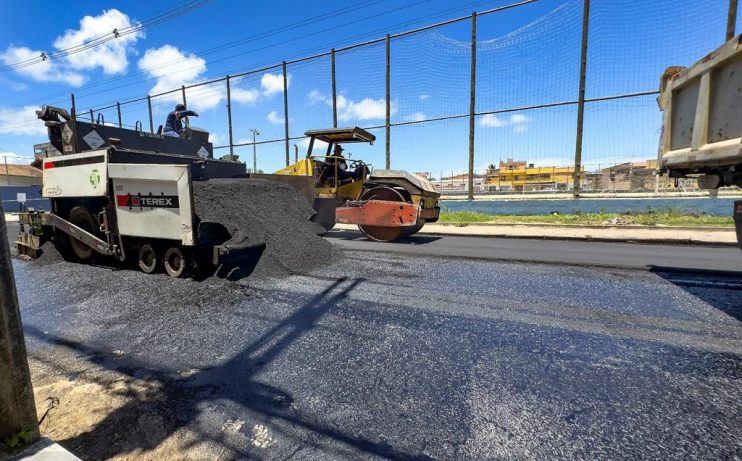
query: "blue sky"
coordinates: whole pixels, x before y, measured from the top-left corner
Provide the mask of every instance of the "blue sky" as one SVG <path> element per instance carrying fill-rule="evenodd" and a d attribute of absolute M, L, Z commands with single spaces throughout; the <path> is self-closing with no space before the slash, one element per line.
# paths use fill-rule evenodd
<path fill-rule="evenodd" d="M 362 41 L 511 3 L 511 1 L 379 0 L 307 2 L 234 2 L 214 0 L 192 12 L 82 52 L 16 70 L 0 72 L 0 152 L 19 163 L 32 154 L 32 144 L 45 141 L 43 124 L 33 119 L 33 110 L 44 103 L 69 107 L 69 92 L 76 93 L 78 109 L 98 108 L 212 78 L 247 71 Z M 599 97 L 656 89 L 661 70 L 670 65 L 689 65 L 723 42 L 727 0 L 592 0 L 587 97 Z M 492 111 L 576 99 L 582 0 L 543 0 L 505 12 L 482 17 L 478 21 L 477 111 Z M 470 23 L 463 22 L 392 41 L 392 119 L 394 123 L 468 113 Z M 0 0 L 0 65 L 12 64 L 74 45 L 109 32 L 114 27 L 121 29 L 189 2 L 145 2 L 65 1 L 53 3 L 38 1 L 15 2 Z M 478 170 L 509 156 L 544 166 L 569 164 L 573 158 L 576 112 L 573 105 L 547 109 L 521 110 L 477 117 L 475 164 Z M 584 162 L 589 167 L 655 157 L 661 118 L 653 96 L 644 97 L 589 104 L 586 108 Z M 468 120 L 464 118 L 392 128 L 392 167 L 431 172 L 435 177 L 466 169 L 468 154 Z M 375 44 L 336 55 L 340 125 L 378 126 L 383 124 L 384 72 L 384 44 Z M 234 142 L 248 142 L 250 128 L 260 129 L 259 141 L 283 138 L 283 99 L 281 66 L 232 81 Z M 329 57 L 288 66 L 290 136 L 299 136 L 307 129 L 331 126 Z M 196 123 L 212 132 L 217 146 L 228 143 L 224 82 L 187 91 L 189 107 L 202 113 Z M 284 142 L 258 145 L 259 168 L 269 171 L 283 166 Z M 374 147 L 351 146 L 351 153 L 383 168 L 385 130 L 375 130 L 378 140 Z M 124 124 L 148 123 L 146 101 L 122 106 Z M 180 94 L 155 99 L 155 128 L 160 124 Z M 242 159 L 251 163 L 252 147 L 237 148 Z M 116 109 L 102 111 L 107 122 L 116 122 Z"/>

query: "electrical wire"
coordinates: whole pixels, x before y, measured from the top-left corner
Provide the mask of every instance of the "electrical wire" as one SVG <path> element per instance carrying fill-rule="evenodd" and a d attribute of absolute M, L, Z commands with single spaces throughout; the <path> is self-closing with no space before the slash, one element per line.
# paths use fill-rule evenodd
<path fill-rule="evenodd" d="M 401 22 L 389 27 L 380 28 L 366 33 L 353 36 L 347 38 L 342 42 L 329 43 L 307 50 L 301 52 L 288 57 L 290 59 L 297 58 L 308 53 L 324 50 L 332 46 L 342 46 L 353 41 L 362 39 L 385 31 L 390 32 L 432 19 L 441 17 L 462 9 L 474 7 L 492 1 L 490 0 L 480 0 L 467 3 L 468 4 L 442 10 L 407 21 Z M 246 54 L 263 50 L 298 40 L 304 39 L 307 35 L 305 35 L 251 50 L 228 56 L 218 60 L 210 61 L 209 64 L 211 64 L 235 58 Z M 155 79 L 153 77 L 95 92 L 82 94 L 83 98 L 109 92 Z M 396 12 L 401 9 L 407 8 L 430 0 L 423 0 L 414 4 L 398 8 L 363 19 L 364 20 L 372 19 L 381 15 Z M 361 20 L 357 20 L 346 24 L 336 25 L 331 28 L 315 32 L 308 35 L 314 35 L 319 34 L 342 27 L 360 22 Z M 108 103 L 101 104 L 107 106 L 96 109 L 86 109 L 77 112 L 81 114 L 92 110 L 97 112 L 112 107 L 107 105 L 112 103 L 114 108 L 117 101 L 113 100 Z M 129 101 L 124 101 L 121 105 L 141 100 L 146 100 L 146 98 L 140 98 Z M 230 70 L 227 74 L 230 74 L 244 68 Z M 270 67 L 280 67 L 281 64 L 276 64 Z M 173 89 L 168 92 L 178 91 L 181 89 Z M 208 81 L 210 77 L 205 77 L 203 81 Z M 62 92 L 61 94 L 67 95 L 67 92 Z M 284 26 L 286 29 L 292 25 Z M 259 64 L 256 68 L 261 68 Z M 19 124 L 16 126 L 21 126 L 24 124 Z M 118 79 L 129 77 L 125 76 Z M 324 15 L 321 17 L 328 17 Z"/>
<path fill-rule="evenodd" d="M 192 0 L 182 5 L 166 10 L 156 15 L 134 24 L 120 29 L 117 28 L 108 33 L 85 41 L 76 45 L 49 53 L 43 52 L 39 56 L 14 63 L 2 65 L 0 67 L 0 72 L 22 69 L 48 60 L 58 59 L 90 49 L 127 35 L 134 34 L 184 15 L 196 10 L 213 0 Z"/>
<path fill-rule="evenodd" d="M 270 31 L 255 35 L 250 36 L 205 50 L 193 53 L 200 57 L 208 55 L 246 43 L 255 41 L 276 35 L 282 32 L 306 26 L 324 20 L 352 12 L 387 1 L 388 0 L 368 0 L 361 2 L 351 8 L 343 8 L 335 10 L 277 28 Z M 183 58 L 166 62 L 146 69 L 142 69 L 122 76 L 114 77 L 79 87 L 82 90 L 104 85 L 117 81 L 134 77 L 143 74 L 148 71 L 171 66 L 188 60 L 190 58 Z M 31 104 L 37 102 L 45 102 L 52 98 L 59 96 L 68 96 L 70 92 L 64 91 L 48 95 L 43 99 L 34 98 L 36 99 L 25 103 L 19 105 Z M 191 70 L 191 68 L 180 70 L 182 71 Z M 153 78 L 149 78 L 141 81 L 151 80 Z"/>

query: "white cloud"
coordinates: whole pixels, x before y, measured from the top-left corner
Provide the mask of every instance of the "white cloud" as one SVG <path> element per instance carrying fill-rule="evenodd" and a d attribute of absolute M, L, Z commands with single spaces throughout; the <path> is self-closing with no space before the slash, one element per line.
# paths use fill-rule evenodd
<path fill-rule="evenodd" d="M 484 127 L 501 127 L 506 126 L 510 123 L 508 120 L 500 119 L 496 115 L 492 114 L 486 114 L 479 119 L 478 125 Z"/>
<path fill-rule="evenodd" d="M 123 73 L 128 67 L 127 53 L 134 51 L 133 46 L 144 34 L 140 31 L 125 35 L 121 35 L 117 38 L 105 42 L 80 52 L 71 54 L 64 58 L 71 67 L 77 70 L 93 69 L 99 67 L 108 75 Z M 115 9 L 105 11 L 97 16 L 85 16 L 80 21 L 80 28 L 76 30 L 68 30 L 54 41 L 53 46 L 58 49 L 67 49 L 111 33 L 114 29 L 121 30 L 135 25 L 127 15 Z"/>
<path fill-rule="evenodd" d="M 162 93 L 177 89 L 184 85 L 189 86 L 203 80 L 203 74 L 207 71 L 206 61 L 197 55 L 183 51 L 172 45 L 166 45 L 155 49 L 148 49 L 138 63 L 138 67 L 150 76 L 157 79 L 155 86 L 151 88 L 150 94 Z M 202 110 L 208 110 L 217 107 L 221 102 L 226 100 L 226 86 L 222 81 L 213 84 L 186 89 L 186 98 L 189 109 Z M 242 88 L 237 85 L 242 79 L 236 78 L 231 81 L 231 98 L 233 102 L 244 104 L 253 104 L 261 98 L 261 91 L 255 88 Z M 181 92 L 176 91 L 156 98 L 156 103 L 177 103 L 183 101 Z M 261 80 L 273 82 L 270 76 L 266 79 L 266 73 Z"/>
<path fill-rule="evenodd" d="M 108 75 L 124 73 L 128 66 L 127 54 L 136 52 L 133 45 L 145 35 L 140 31 L 100 43 L 87 49 L 61 57 L 47 59 L 26 67 L 15 69 L 16 73 L 40 82 L 58 82 L 73 86 L 81 86 L 86 80 L 86 76 L 81 72 L 98 68 Z M 105 11 L 97 16 L 86 16 L 81 19 L 79 29 L 66 31 L 54 40 L 53 46 L 57 51 L 79 46 L 111 33 L 116 29 L 121 30 L 135 25 L 127 15 L 115 9 Z M 21 46 L 10 45 L 0 56 L 0 61 L 7 65 L 15 64 L 27 60 L 40 58 L 43 51 Z"/>
<path fill-rule="evenodd" d="M 327 97 L 319 91 L 315 89 L 315 90 L 310 91 L 308 95 L 309 104 L 312 105 L 322 102 L 325 102 L 327 99 Z"/>
<path fill-rule="evenodd" d="M 28 165 L 34 158 L 30 156 L 28 157 L 21 156 L 13 152 L 0 152 L 0 165 L 7 160 L 7 164 L 24 164 Z M 0 171 L 2 171 L 2 166 L 0 166 Z"/>
<path fill-rule="evenodd" d="M 260 93 L 257 89 L 253 89 L 233 88 L 231 91 L 231 99 L 234 101 L 245 104 L 252 104 L 256 102 L 260 95 Z"/>
<path fill-rule="evenodd" d="M 21 108 L 12 108 L 0 107 L 0 134 L 4 134 L 24 136 L 28 136 L 47 135 L 47 130 L 43 122 L 37 118 L 35 111 L 40 108 L 36 106 L 25 106 Z"/>
<path fill-rule="evenodd" d="M 336 100 L 339 121 L 385 119 L 386 115 L 386 108 L 385 99 L 379 99 L 365 98 L 357 102 L 350 99 L 343 95 L 337 95 Z M 327 96 L 315 89 L 309 92 L 307 96 L 310 106 L 324 101 L 327 106 L 332 107 L 333 102 L 331 98 Z M 395 114 L 397 111 L 396 103 L 392 100 L 391 109 L 391 115 Z M 411 116 L 426 116 L 421 113 L 417 113 Z"/>
<path fill-rule="evenodd" d="M 424 113 L 418 112 L 412 114 L 405 117 L 404 118 L 405 121 L 410 122 L 418 122 L 423 121 L 427 119 L 427 117 Z"/>
<path fill-rule="evenodd" d="M 318 155 L 323 155 L 326 150 L 328 144 L 326 142 L 316 139 L 315 140 L 313 150 L 313 154 Z M 308 149 L 310 138 L 304 138 L 298 143 L 301 149 L 302 147 L 305 154 Z"/>
<path fill-rule="evenodd" d="M 157 93 L 177 88 L 186 83 L 190 83 L 206 71 L 205 60 L 193 54 L 181 52 L 177 47 L 170 45 L 166 45 L 155 49 L 148 49 L 138 63 L 138 68 L 150 76 L 158 79 L 151 92 Z"/>
<path fill-rule="evenodd" d="M 429 99 L 430 97 L 430 95 L 428 94 L 423 94 L 419 95 L 419 100 L 424 101 Z"/>
<path fill-rule="evenodd" d="M 157 94 L 176 89 L 184 85 L 189 85 L 195 82 L 206 70 L 205 60 L 191 53 L 184 52 L 171 45 L 165 45 L 159 48 L 146 50 L 143 56 L 138 62 L 138 67 L 148 75 L 157 79 L 155 84 L 150 90 L 149 94 Z M 225 88 L 221 85 L 210 85 L 186 90 L 186 97 L 190 109 L 207 110 L 216 107 L 225 96 Z M 182 101 L 182 93 L 174 92 L 158 97 L 156 101 L 160 103 L 165 101 L 175 103 Z"/>
<path fill-rule="evenodd" d="M 512 126 L 513 132 L 520 133 L 527 131 L 529 126 L 525 125 L 531 121 L 530 117 L 520 114 L 514 114 L 507 118 L 502 118 L 498 117 L 494 114 L 485 114 L 478 120 L 478 125 L 482 127 L 493 127 L 498 128 Z"/>
<path fill-rule="evenodd" d="M 261 87 L 263 91 L 266 96 L 270 96 L 277 93 L 283 93 L 283 75 L 279 74 L 265 73 L 261 78 Z M 287 74 L 287 87 L 290 86 L 292 77 L 291 74 Z"/>
<path fill-rule="evenodd" d="M 85 77 L 81 74 L 77 72 L 65 69 L 64 65 L 57 62 L 46 60 L 33 65 L 16 69 L 17 73 L 30 78 L 33 80 L 43 82 L 60 82 L 68 85 L 77 87 L 82 85 L 85 81 Z M 6 64 L 13 64 L 31 59 L 37 58 L 43 53 L 39 50 L 32 50 L 26 47 L 17 47 L 10 45 L 4 53 L 0 54 L 0 61 Z"/>
<path fill-rule="evenodd" d="M 353 101 L 342 95 L 337 96 L 338 119 L 342 121 L 357 120 L 364 120 L 385 119 L 386 115 L 386 104 L 385 99 L 379 99 L 365 98 L 358 102 Z M 397 112 L 396 105 L 392 103 L 391 112 L 392 115 Z M 333 103 L 329 101 L 330 106 Z"/>
<path fill-rule="evenodd" d="M 267 120 L 272 124 L 276 125 L 283 124 L 285 119 L 284 118 L 284 117 L 278 115 L 277 111 L 273 110 L 267 116 Z"/>

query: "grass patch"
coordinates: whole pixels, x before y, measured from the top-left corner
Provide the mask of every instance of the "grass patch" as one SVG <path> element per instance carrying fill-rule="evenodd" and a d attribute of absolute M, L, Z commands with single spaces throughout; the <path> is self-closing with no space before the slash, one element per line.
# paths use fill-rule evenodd
<path fill-rule="evenodd" d="M 671 210 L 657 211 L 650 208 L 646 212 L 623 213 L 609 213 L 605 212 L 566 214 L 554 214 L 530 216 L 506 215 L 495 215 L 466 211 L 441 211 L 439 222 L 443 223 L 458 224 L 483 223 L 512 224 L 564 224 L 587 225 L 635 225 L 658 226 L 695 227 L 734 227 L 734 222 L 732 216 L 714 216 L 706 214 L 690 214 Z"/>

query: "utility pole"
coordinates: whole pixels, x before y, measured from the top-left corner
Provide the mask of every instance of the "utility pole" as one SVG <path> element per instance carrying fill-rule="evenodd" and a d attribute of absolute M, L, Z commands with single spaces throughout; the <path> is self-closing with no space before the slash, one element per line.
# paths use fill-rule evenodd
<path fill-rule="evenodd" d="M 256 146 L 256 136 L 260 135 L 260 132 L 256 129 L 254 128 L 249 130 L 252 132 L 253 138 L 253 173 L 257 173 L 257 167 Z"/>
<path fill-rule="evenodd" d="M 0 441 L 25 431 L 29 436 L 25 441 L 30 444 L 40 438 L 33 392 L 24 339 L 8 242 L 4 211 L 0 202 L 0 267 L 6 268 L 0 271 Z"/>

